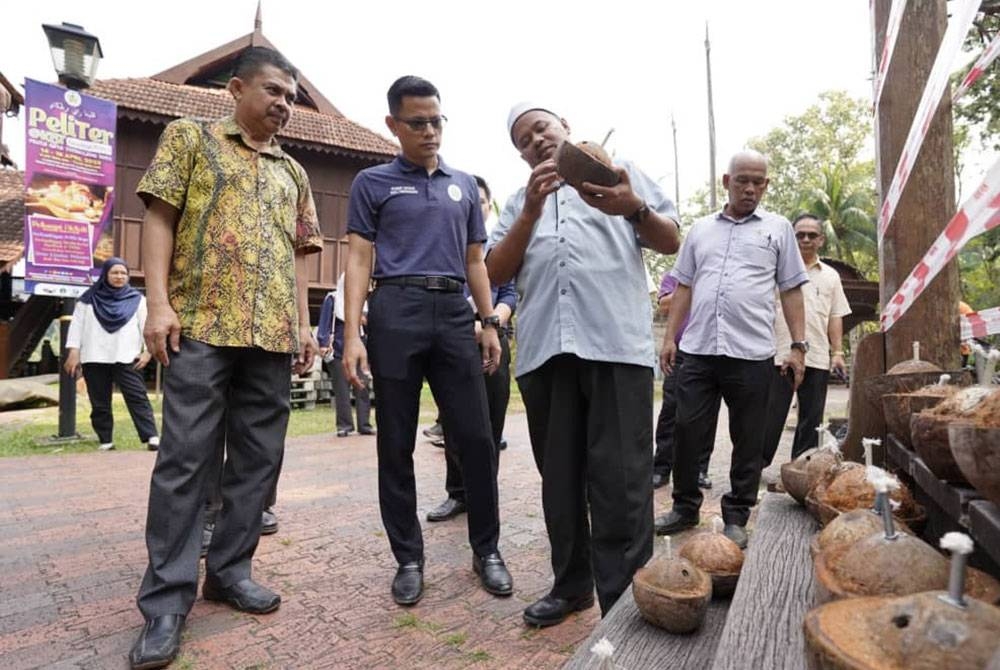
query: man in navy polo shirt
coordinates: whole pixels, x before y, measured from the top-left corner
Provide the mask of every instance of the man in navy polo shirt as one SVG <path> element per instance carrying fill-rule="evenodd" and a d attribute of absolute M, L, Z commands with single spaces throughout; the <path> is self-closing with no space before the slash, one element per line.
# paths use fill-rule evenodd
<path fill-rule="evenodd" d="M 474 553 L 473 566 L 487 592 L 504 597 L 512 593 L 512 579 L 497 548 L 499 529 L 496 458 L 482 374 L 496 371 L 501 353 L 483 250 L 486 237 L 476 182 L 471 176 L 447 166 L 438 154 L 445 118 L 440 111 L 440 95 L 432 83 L 418 77 L 404 75 L 389 88 L 387 126 L 400 143 L 401 153 L 393 162 L 359 172 L 351 188 L 348 219 L 349 247 L 346 275 L 344 369 L 352 384 L 362 385 L 358 370 L 367 375 L 369 360 L 378 402 L 376 406 L 380 512 L 398 566 L 391 593 L 399 605 L 414 605 L 422 596 L 424 555 L 421 527 L 417 517 L 413 458 L 422 382 L 427 377 L 453 441 L 459 447 L 468 511 L 469 541 Z M 377 285 L 369 298 L 367 350 L 359 335 L 361 312 L 372 277 Z M 462 293 L 467 280 L 483 329 L 478 348 L 474 330 L 474 314 Z"/>

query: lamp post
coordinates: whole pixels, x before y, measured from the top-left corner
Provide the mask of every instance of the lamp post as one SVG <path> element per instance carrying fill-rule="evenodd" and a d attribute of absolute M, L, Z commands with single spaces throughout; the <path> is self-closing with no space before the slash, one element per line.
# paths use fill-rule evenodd
<path fill-rule="evenodd" d="M 46 24 L 42 26 L 48 41 L 55 69 L 61 84 L 73 90 L 81 90 L 89 87 L 95 79 L 98 65 L 103 54 L 98 38 L 85 31 L 82 26 L 63 22 L 58 25 Z M 75 299 L 63 297 L 60 312 L 60 378 L 59 401 L 59 432 L 56 440 L 67 441 L 78 439 L 76 431 L 76 379 L 64 370 L 67 356 L 66 342 L 70 323 L 75 305 Z"/>

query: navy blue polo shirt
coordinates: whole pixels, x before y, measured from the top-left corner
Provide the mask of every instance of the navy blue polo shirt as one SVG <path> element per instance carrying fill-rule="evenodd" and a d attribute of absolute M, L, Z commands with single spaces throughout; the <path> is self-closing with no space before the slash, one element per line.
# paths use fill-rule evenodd
<path fill-rule="evenodd" d="M 479 204 L 478 188 L 473 176 L 448 167 L 439 156 L 437 169 L 430 175 L 424 167 L 416 165 L 399 155 L 391 163 L 372 167 L 359 172 L 352 185 L 348 208 L 348 232 L 357 234 L 375 244 L 375 264 L 372 276 L 376 279 L 408 275 L 427 276 L 444 276 L 465 281 L 467 245 L 486 242 L 486 232 Z"/>

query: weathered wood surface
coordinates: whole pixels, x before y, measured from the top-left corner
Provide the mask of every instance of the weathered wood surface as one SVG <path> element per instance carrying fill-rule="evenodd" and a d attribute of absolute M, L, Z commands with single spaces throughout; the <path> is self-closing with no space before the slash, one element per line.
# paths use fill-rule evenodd
<path fill-rule="evenodd" d="M 705 620 L 699 629 L 690 635 L 674 635 L 650 624 L 643 619 L 635 603 L 630 587 L 563 668 L 575 670 L 594 669 L 599 668 L 599 663 L 590 650 L 595 643 L 606 636 L 615 648 L 613 659 L 616 668 L 623 670 L 643 670 L 649 668 L 670 668 L 674 670 L 702 670 L 708 667 L 712 661 L 726 618 L 729 601 L 714 599 L 709 606 Z"/>
<path fill-rule="evenodd" d="M 865 437 L 882 438 L 886 432 L 881 406 L 877 406 L 868 399 L 863 390 L 865 380 L 885 373 L 884 338 L 883 333 L 873 333 L 863 337 L 855 349 L 851 369 L 848 434 L 841 449 L 847 458 L 861 462 L 864 458 L 861 439 Z M 875 464 L 884 463 L 883 453 L 875 453 L 874 460 Z"/>
<path fill-rule="evenodd" d="M 803 623 L 806 612 L 814 606 L 814 576 L 808 547 L 811 537 L 819 529 L 807 512 L 786 494 L 767 493 L 761 503 L 741 575 L 716 652 L 711 670 L 744 670 L 748 668 L 798 670 L 805 667 Z"/>

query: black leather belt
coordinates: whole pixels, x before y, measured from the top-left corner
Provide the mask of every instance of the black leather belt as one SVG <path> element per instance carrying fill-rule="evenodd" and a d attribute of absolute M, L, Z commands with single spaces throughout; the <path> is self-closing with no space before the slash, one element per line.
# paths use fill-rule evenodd
<path fill-rule="evenodd" d="M 422 288 L 429 291 L 462 292 L 464 288 L 464 283 L 458 280 L 442 276 L 399 276 L 395 277 L 375 279 L 377 286 L 389 285 L 404 286 L 412 286 Z"/>

